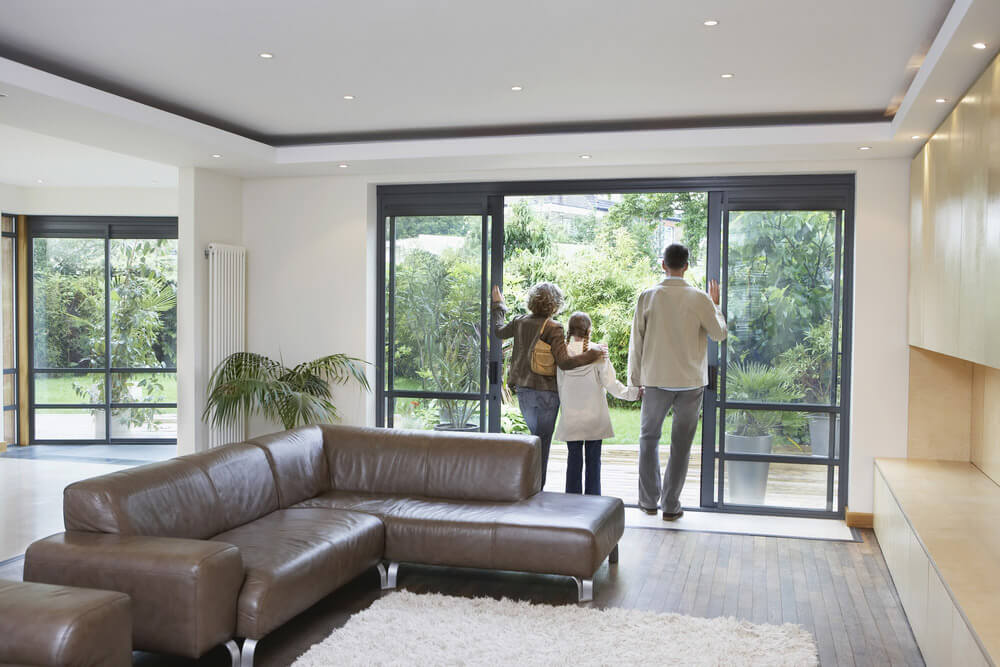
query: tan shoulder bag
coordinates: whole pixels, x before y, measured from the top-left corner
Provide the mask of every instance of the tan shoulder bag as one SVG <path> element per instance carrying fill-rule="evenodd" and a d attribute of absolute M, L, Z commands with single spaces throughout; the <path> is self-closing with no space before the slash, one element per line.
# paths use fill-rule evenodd
<path fill-rule="evenodd" d="M 551 345 L 540 339 L 549 321 L 548 317 L 543 323 L 531 352 L 531 371 L 538 375 L 552 377 L 556 376 L 556 366 L 554 357 L 551 350 Z"/>

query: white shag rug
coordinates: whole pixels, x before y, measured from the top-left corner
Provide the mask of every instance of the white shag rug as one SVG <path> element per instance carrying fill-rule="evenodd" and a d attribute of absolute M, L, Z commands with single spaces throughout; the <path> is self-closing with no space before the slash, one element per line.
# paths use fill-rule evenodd
<path fill-rule="evenodd" d="M 573 605 L 551 606 L 488 598 L 473 599 L 398 591 L 381 598 L 297 659 L 292 667 L 326 667 L 346 665 L 406 665 L 519 666 L 581 665 L 814 666 L 818 664 L 816 646 L 811 634 L 799 626 L 755 624 L 731 618 L 706 618 L 614 608 L 604 610 Z"/>

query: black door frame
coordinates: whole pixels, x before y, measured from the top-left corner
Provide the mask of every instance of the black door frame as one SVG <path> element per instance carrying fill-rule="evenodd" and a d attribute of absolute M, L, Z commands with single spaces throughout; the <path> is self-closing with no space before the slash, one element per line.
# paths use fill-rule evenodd
<path fill-rule="evenodd" d="M 842 338 L 838 362 L 841 367 L 841 397 L 839 409 L 826 406 L 820 411 L 839 411 L 841 418 L 839 461 L 833 459 L 834 445 L 826 462 L 830 487 L 835 466 L 840 470 L 835 501 L 826 511 L 794 508 L 729 505 L 715 501 L 715 485 L 704 480 L 714 480 L 716 461 L 720 461 L 719 476 L 724 475 L 724 460 L 716 449 L 717 435 L 724 430 L 715 423 L 720 394 L 712 383 L 705 393 L 703 420 L 702 479 L 699 510 L 786 516 L 843 517 L 848 491 L 852 341 L 855 174 L 819 174 L 715 177 L 537 181 L 384 185 L 377 186 L 378 241 L 376 287 L 378 313 L 376 367 L 376 425 L 386 426 L 386 317 L 387 259 L 392 260 L 393 244 L 387 242 L 388 217 L 403 215 L 444 215 L 448 214 L 483 215 L 485 228 L 487 219 L 492 217 L 491 254 L 488 286 L 502 285 L 503 235 L 503 202 L 505 196 L 598 193 L 674 192 L 697 191 L 708 193 L 708 247 L 705 276 L 720 278 L 724 271 L 725 213 L 733 206 L 842 211 L 843 249 Z M 491 432 L 500 430 L 500 345 L 491 335 L 483 371 L 489 384 L 481 386 L 483 407 L 488 409 L 489 420 L 481 420 Z M 710 343 L 709 355 L 713 376 L 719 367 L 720 345 Z M 752 455 L 729 455 L 730 460 L 755 460 Z M 784 462 L 789 457 L 768 457 L 768 461 Z M 404 392 L 393 392 L 392 397 L 403 397 Z M 718 381 L 724 384 L 724 372 Z M 811 465 L 800 460 L 791 462 Z"/>

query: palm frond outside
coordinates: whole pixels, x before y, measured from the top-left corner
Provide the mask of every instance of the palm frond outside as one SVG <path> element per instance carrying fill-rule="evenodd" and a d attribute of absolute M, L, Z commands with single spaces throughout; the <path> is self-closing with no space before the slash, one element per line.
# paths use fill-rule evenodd
<path fill-rule="evenodd" d="M 330 384 L 342 385 L 355 382 L 368 392 L 370 387 L 365 371 L 367 361 L 341 354 L 330 355 L 290 368 L 261 354 L 242 352 L 228 356 L 212 373 L 203 418 L 215 426 L 228 426 L 256 414 L 281 423 L 287 429 L 306 424 L 339 421 L 339 413 L 332 400 Z"/>

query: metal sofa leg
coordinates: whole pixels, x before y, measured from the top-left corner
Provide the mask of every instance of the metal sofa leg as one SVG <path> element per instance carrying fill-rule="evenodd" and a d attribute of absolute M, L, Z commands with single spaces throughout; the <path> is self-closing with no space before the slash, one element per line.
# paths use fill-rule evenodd
<path fill-rule="evenodd" d="M 231 659 L 231 667 L 240 667 L 241 652 L 237 643 L 231 639 L 224 644 L 230 655 Z"/>
<path fill-rule="evenodd" d="M 255 651 L 259 640 L 249 639 L 245 639 L 242 646 L 240 667 L 253 667 Z"/>
<path fill-rule="evenodd" d="M 577 577 L 573 577 L 578 589 L 578 602 L 589 602 L 593 601 L 593 590 L 594 586 L 593 579 L 590 578 L 584 579 Z"/>
<path fill-rule="evenodd" d="M 617 543 L 608 556 L 608 560 L 609 564 L 617 564 L 619 560 L 619 546 Z"/>
<path fill-rule="evenodd" d="M 397 588 L 397 578 L 399 566 L 399 562 L 389 562 L 387 566 L 386 576 L 382 588 L 384 590 Z"/>

